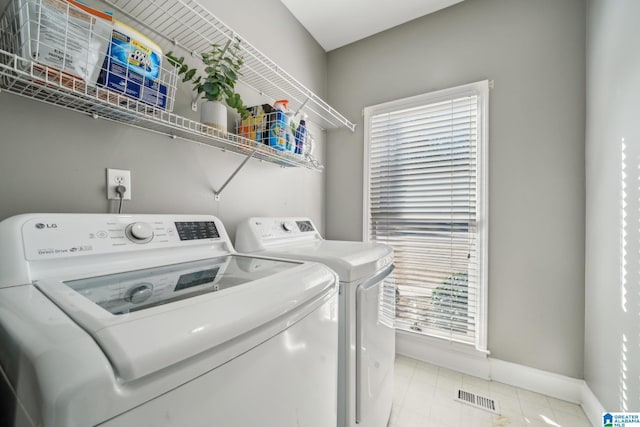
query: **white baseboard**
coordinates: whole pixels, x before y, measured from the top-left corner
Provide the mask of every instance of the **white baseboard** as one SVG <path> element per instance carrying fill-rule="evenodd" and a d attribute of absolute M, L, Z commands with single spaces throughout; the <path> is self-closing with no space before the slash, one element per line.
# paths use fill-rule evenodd
<path fill-rule="evenodd" d="M 605 411 L 604 408 L 597 398 L 593 393 L 585 381 L 582 388 L 582 397 L 581 406 L 587 417 L 591 423 L 594 427 L 602 425 L 602 416 Z"/>
<path fill-rule="evenodd" d="M 466 374 L 485 379 L 490 379 L 490 367 L 486 353 L 481 352 L 462 344 L 419 335 L 403 331 L 396 330 L 396 353 Z"/>
<path fill-rule="evenodd" d="M 600 426 L 603 408 L 584 380 L 574 378 L 493 358 L 466 345 L 421 336 L 401 331 L 396 331 L 396 353 L 466 374 L 503 383 L 581 405 L 585 413 L 593 426 Z"/>
<path fill-rule="evenodd" d="M 495 381 L 507 384 L 559 399 L 578 404 L 582 404 L 582 390 L 585 381 L 554 373 L 496 359 L 490 359 L 491 371 L 491 379 Z"/>

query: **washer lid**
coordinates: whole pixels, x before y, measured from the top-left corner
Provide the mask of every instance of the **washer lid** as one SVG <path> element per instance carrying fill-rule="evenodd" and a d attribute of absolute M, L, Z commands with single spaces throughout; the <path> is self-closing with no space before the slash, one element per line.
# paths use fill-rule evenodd
<path fill-rule="evenodd" d="M 260 253 L 285 258 L 300 260 L 320 262 L 328 266 L 338 274 L 341 282 L 350 282 L 373 276 L 379 270 L 393 263 L 392 248 L 385 244 L 327 240 L 313 240 L 296 243 L 290 243 L 278 245 Z"/>
<path fill-rule="evenodd" d="M 289 326 L 313 309 L 337 290 L 336 274 L 320 264 L 290 262 L 234 255 L 87 278 L 56 279 L 37 281 L 36 286 L 48 296 L 95 339 L 111 362 L 117 374 L 124 382 L 139 378 L 206 351 L 216 351 L 218 347 L 237 339 L 256 336 L 254 346 L 263 340 L 256 332 L 269 322 L 287 317 Z"/>

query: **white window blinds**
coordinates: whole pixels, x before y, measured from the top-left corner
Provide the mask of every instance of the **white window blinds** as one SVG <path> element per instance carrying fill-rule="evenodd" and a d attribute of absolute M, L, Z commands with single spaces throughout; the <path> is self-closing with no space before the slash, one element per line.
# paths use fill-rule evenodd
<path fill-rule="evenodd" d="M 471 344 L 482 350 L 486 349 L 485 289 L 486 217 L 484 166 L 487 81 L 372 107 L 365 108 L 365 237 L 393 246 L 395 259 L 396 303 L 396 326 L 401 329 Z"/>

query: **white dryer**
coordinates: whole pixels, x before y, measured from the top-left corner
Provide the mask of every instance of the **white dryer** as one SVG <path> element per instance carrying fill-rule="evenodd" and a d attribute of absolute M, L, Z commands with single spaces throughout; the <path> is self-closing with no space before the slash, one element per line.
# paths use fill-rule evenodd
<path fill-rule="evenodd" d="M 116 427 L 208 426 L 323 427 L 335 424 L 338 326 L 337 275 L 324 265 L 245 256 L 236 254 L 221 222 L 213 216 L 164 215 L 30 214 L 13 217 L 0 222 L 0 423 L 3 427 L 32 426 L 54 427 L 95 426 Z"/>
<path fill-rule="evenodd" d="M 393 261 L 392 249 L 385 244 L 324 240 L 309 218 L 260 218 L 254 217 L 241 222 L 237 229 L 235 244 L 239 251 L 288 259 L 322 262 L 337 272 L 340 279 L 339 320 L 338 418 L 337 423 L 339 427 L 385 427 L 390 417 L 393 394 L 393 366 L 395 358 L 395 336 L 393 325 L 395 314 L 395 287 L 392 279 Z"/>

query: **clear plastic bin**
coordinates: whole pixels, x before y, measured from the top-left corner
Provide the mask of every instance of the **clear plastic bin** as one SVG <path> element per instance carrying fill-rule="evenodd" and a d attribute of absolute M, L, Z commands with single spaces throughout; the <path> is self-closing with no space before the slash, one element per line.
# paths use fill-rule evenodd
<path fill-rule="evenodd" d="M 107 71 L 111 72 L 109 60 L 107 56 L 114 35 L 112 17 L 107 14 L 71 0 L 10 0 L 0 19 L 0 49 L 14 54 L 33 62 L 33 66 L 26 61 L 17 62 L 34 71 L 34 78 L 42 77 L 49 81 L 57 80 L 67 87 L 77 90 L 81 87 L 80 82 L 90 87 L 98 86 L 100 81 L 111 90 L 147 104 L 168 111 L 173 111 L 177 80 L 177 73 L 173 66 L 163 66 L 157 79 L 151 79 L 128 72 L 123 73 L 117 85 L 107 85 L 105 75 Z M 122 98 L 107 96 L 110 101 Z"/>
<path fill-rule="evenodd" d="M 239 136 L 269 146 L 278 151 L 287 152 L 304 157 L 311 154 L 312 144 L 312 136 L 308 129 L 303 133 L 295 131 L 299 125 L 298 121 L 293 121 L 293 127 L 282 111 L 276 111 L 265 113 L 263 105 L 255 107 L 250 107 L 251 115 L 247 118 L 238 120 L 236 124 L 236 131 Z"/>

